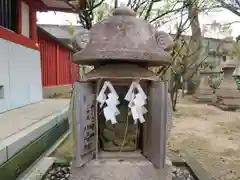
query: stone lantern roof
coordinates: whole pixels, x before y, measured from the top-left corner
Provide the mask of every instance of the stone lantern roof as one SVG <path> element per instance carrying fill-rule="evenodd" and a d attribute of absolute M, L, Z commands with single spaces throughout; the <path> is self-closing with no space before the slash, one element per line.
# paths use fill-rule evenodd
<path fill-rule="evenodd" d="M 160 66 L 165 65 L 171 63 L 172 58 L 171 57 L 167 50 L 172 46 L 173 42 L 169 35 L 163 32 L 157 33 L 151 25 L 151 24 L 144 20 L 136 17 L 136 13 L 132 10 L 124 7 L 121 7 L 114 10 L 112 16 L 105 20 L 94 25 L 89 33 L 89 41 L 85 48 L 73 55 L 73 62 L 77 64 L 90 65 L 96 66 L 101 65 L 116 63 L 125 63 L 142 65 L 146 67 L 149 66 Z"/>

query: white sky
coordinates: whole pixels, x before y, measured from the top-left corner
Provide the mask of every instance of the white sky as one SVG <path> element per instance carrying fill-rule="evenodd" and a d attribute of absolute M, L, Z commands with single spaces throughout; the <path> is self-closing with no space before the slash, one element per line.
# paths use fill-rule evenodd
<path fill-rule="evenodd" d="M 75 25 L 77 24 L 77 15 L 76 15 L 69 13 L 55 12 L 57 13 L 51 12 L 44 12 L 42 13 L 38 13 L 38 23 L 41 24 L 69 24 L 69 22 L 70 22 Z M 237 16 L 230 12 L 226 10 L 222 10 L 221 12 L 212 12 L 207 14 L 209 15 L 201 15 L 199 19 L 201 24 L 210 24 L 214 21 L 215 21 L 222 24 L 232 22 L 238 21 L 240 22 L 240 17 Z M 235 23 L 235 24 L 232 25 L 232 29 L 231 36 L 235 37 L 239 35 L 240 35 L 240 23 Z M 222 38 L 230 35 L 227 32 L 225 35 L 210 31 L 205 34 L 205 36 L 216 38 Z M 161 28 L 162 29 L 167 32 L 169 32 L 169 24 Z M 175 23 L 172 23 L 171 26 L 174 26 Z"/>

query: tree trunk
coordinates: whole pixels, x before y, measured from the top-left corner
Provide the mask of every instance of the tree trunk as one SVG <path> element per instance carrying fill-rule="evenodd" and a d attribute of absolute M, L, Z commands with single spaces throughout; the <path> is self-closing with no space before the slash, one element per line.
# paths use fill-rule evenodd
<path fill-rule="evenodd" d="M 118 6 L 118 0 L 114 0 L 114 8 L 116 9 Z"/>
<path fill-rule="evenodd" d="M 188 17 L 190 21 L 190 25 L 192 33 L 190 44 L 191 49 L 190 50 L 191 56 L 189 57 L 190 61 L 191 67 L 188 67 L 188 69 L 186 73 L 184 75 L 184 80 L 185 82 L 189 80 L 197 71 L 199 66 L 199 63 L 201 63 L 202 59 L 200 58 L 203 51 L 202 48 L 202 40 L 201 29 L 199 19 L 199 13 L 198 4 L 195 3 L 197 3 L 196 0 L 187 0 L 188 3 L 189 1 L 188 8 Z"/>
<path fill-rule="evenodd" d="M 190 22 L 190 25 L 192 33 L 191 41 L 189 43 L 190 48 L 191 46 L 189 57 L 189 63 L 190 67 L 187 67 L 187 71 L 183 74 L 183 82 L 188 82 L 188 81 L 198 70 L 199 65 L 202 61 L 201 56 L 203 51 L 202 48 L 202 42 L 201 29 L 199 19 L 199 15 L 198 6 L 196 0 L 186 0 L 187 7 L 188 13 L 188 18 Z M 182 84 L 180 78 L 178 77 L 174 77 L 173 75 L 172 79 L 173 83 L 170 92 L 171 92 L 171 96 L 173 108 L 174 112 L 176 109 L 176 107 L 178 95 L 178 90 L 185 84 Z"/>

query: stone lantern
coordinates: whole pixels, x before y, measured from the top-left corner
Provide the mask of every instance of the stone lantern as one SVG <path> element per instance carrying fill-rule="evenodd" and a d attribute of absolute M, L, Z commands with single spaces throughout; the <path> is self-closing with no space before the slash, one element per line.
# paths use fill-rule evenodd
<path fill-rule="evenodd" d="M 196 102 L 200 102 L 205 103 L 212 102 L 212 97 L 213 95 L 212 90 L 209 85 L 208 83 L 208 79 L 209 75 L 213 72 L 212 71 L 209 67 L 208 65 L 206 68 L 205 68 L 200 71 L 200 75 L 201 79 L 200 80 L 200 84 L 198 88 L 194 94 L 193 97 L 194 98 Z"/>
<path fill-rule="evenodd" d="M 236 68 L 237 63 L 235 59 L 231 58 L 227 58 L 227 60 L 221 64 L 223 71 L 224 75 L 223 76 L 223 80 L 220 85 L 218 90 L 216 91 L 216 95 L 217 97 L 215 102 L 214 100 L 214 104 L 218 107 L 224 110 L 237 110 L 235 109 L 239 108 L 240 102 L 240 93 L 237 89 L 236 87 L 236 83 L 233 76 Z"/>
<path fill-rule="evenodd" d="M 74 136 L 76 149 L 75 154 L 75 158 L 72 169 L 72 180 L 79 180 L 102 179 L 106 180 L 121 179 L 129 179 L 138 180 L 145 179 L 158 180 L 160 175 L 162 180 L 165 180 L 169 174 L 165 162 L 167 154 L 167 140 L 171 127 L 171 113 L 172 115 L 171 102 L 168 93 L 168 83 L 159 79 L 156 74 L 149 70 L 149 67 L 160 66 L 164 66 L 171 63 L 171 57 L 167 50 L 172 46 L 173 42 L 169 35 L 163 32 L 156 32 L 153 28 L 147 21 L 136 18 L 136 14 L 129 8 L 118 8 L 113 11 L 113 16 L 93 26 L 89 33 L 89 40 L 84 49 L 73 55 L 73 62 L 77 64 L 93 66 L 95 68 L 89 72 L 81 79 L 74 84 L 73 102 L 74 106 L 72 113 L 72 128 Z"/>
<path fill-rule="evenodd" d="M 196 102 L 205 103 L 212 103 L 212 101 L 215 97 L 215 88 L 216 90 L 219 86 L 221 82 L 220 80 L 219 82 L 219 77 L 221 80 L 222 74 L 222 70 L 220 66 L 218 65 L 222 59 L 222 54 L 220 53 L 216 50 L 210 50 L 208 53 L 208 59 L 204 61 L 201 68 L 200 69 L 200 84 L 198 88 L 193 96 Z"/>

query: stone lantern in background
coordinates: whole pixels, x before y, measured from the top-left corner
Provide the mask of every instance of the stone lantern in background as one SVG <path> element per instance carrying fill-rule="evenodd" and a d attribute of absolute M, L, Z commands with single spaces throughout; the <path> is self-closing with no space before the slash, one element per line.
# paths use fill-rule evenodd
<path fill-rule="evenodd" d="M 194 94 L 193 97 L 197 103 L 198 102 L 207 103 L 212 102 L 212 94 L 213 96 L 212 90 L 209 85 L 208 82 L 208 77 L 212 72 L 212 71 L 207 63 L 205 63 L 205 67 L 204 68 L 200 70 L 200 84 L 198 88 Z"/>
<path fill-rule="evenodd" d="M 219 89 L 216 90 L 216 98 L 213 102 L 214 105 L 224 110 L 235 110 L 239 108 L 240 108 L 240 92 L 238 89 L 237 91 L 236 83 L 237 67 L 239 63 L 237 61 L 235 57 L 231 55 L 231 53 L 235 47 L 234 44 L 233 37 L 228 37 L 223 40 L 223 44 L 221 44 L 220 48 L 223 53 L 226 54 L 221 65 L 223 72 L 223 82 L 222 80 L 220 87 L 219 85 Z"/>
<path fill-rule="evenodd" d="M 234 79 L 232 76 L 237 64 L 237 62 L 235 58 L 229 55 L 229 51 L 230 53 L 234 47 L 233 37 L 225 37 L 227 38 L 223 39 L 223 43 L 220 47 L 222 52 L 227 55 L 223 56 L 224 59 L 223 60 L 221 63 L 222 70 L 224 71 L 224 76 L 222 84 L 221 82 L 219 93 L 224 92 L 229 89 L 235 89 L 236 86 L 235 85 Z"/>
<path fill-rule="evenodd" d="M 196 102 L 205 103 L 212 103 L 212 101 L 215 97 L 215 91 L 219 86 L 221 82 L 222 74 L 223 74 L 220 66 L 219 65 L 222 61 L 222 53 L 219 52 L 219 49 L 210 49 L 208 52 L 208 56 L 206 60 L 201 64 L 203 65 L 199 68 L 200 74 L 200 84 L 198 88 L 193 96 Z"/>
<path fill-rule="evenodd" d="M 222 78 L 222 70 L 220 66 L 216 66 L 215 59 L 211 61 L 208 58 L 208 60 L 203 62 L 202 67 L 201 69 L 200 67 L 200 84 L 193 97 L 195 100 L 196 101 L 202 103 L 212 103 L 212 102 L 215 97 L 215 91 L 220 85 Z M 219 60 L 219 55 L 217 55 L 217 56 Z M 215 69 L 214 67 L 215 65 Z"/>
<path fill-rule="evenodd" d="M 236 85 L 233 77 L 233 73 L 237 65 L 237 63 L 235 59 L 231 57 L 227 57 L 226 61 L 222 63 L 221 64 L 222 69 L 224 73 L 223 82 L 221 83 L 220 90 L 221 88 L 223 89 L 218 91 L 221 92 L 222 92 L 228 89 L 236 89 Z"/>
<path fill-rule="evenodd" d="M 76 147 L 74 164 L 72 170 L 72 180 L 80 180 L 101 179 L 108 180 L 121 179 L 144 180 L 148 179 L 155 180 L 166 180 L 167 176 L 171 176 L 165 162 L 167 154 L 167 139 L 170 134 L 172 109 L 170 97 L 168 95 L 168 82 L 160 80 L 148 67 L 163 66 L 171 63 L 172 58 L 166 50 L 172 46 L 173 42 L 169 35 L 163 32 L 156 32 L 153 28 L 147 21 L 136 18 L 136 14 L 131 9 L 125 8 L 118 8 L 113 11 L 113 15 L 102 22 L 95 24 L 89 32 L 89 40 L 84 48 L 73 56 L 73 62 L 77 64 L 93 66 L 95 68 L 87 73 L 85 77 L 76 82 L 74 86 L 74 102 L 72 127 Z"/>
<path fill-rule="evenodd" d="M 224 110 L 235 110 L 239 108 L 240 106 L 240 93 L 237 89 L 236 87 L 236 83 L 233 76 L 233 72 L 235 71 L 237 63 L 235 59 L 231 57 L 227 57 L 225 63 L 224 61 L 221 65 L 223 72 L 223 82 L 222 80 L 220 87 L 219 85 L 219 89 L 216 90 L 216 98 L 213 102 L 216 106 Z"/>

